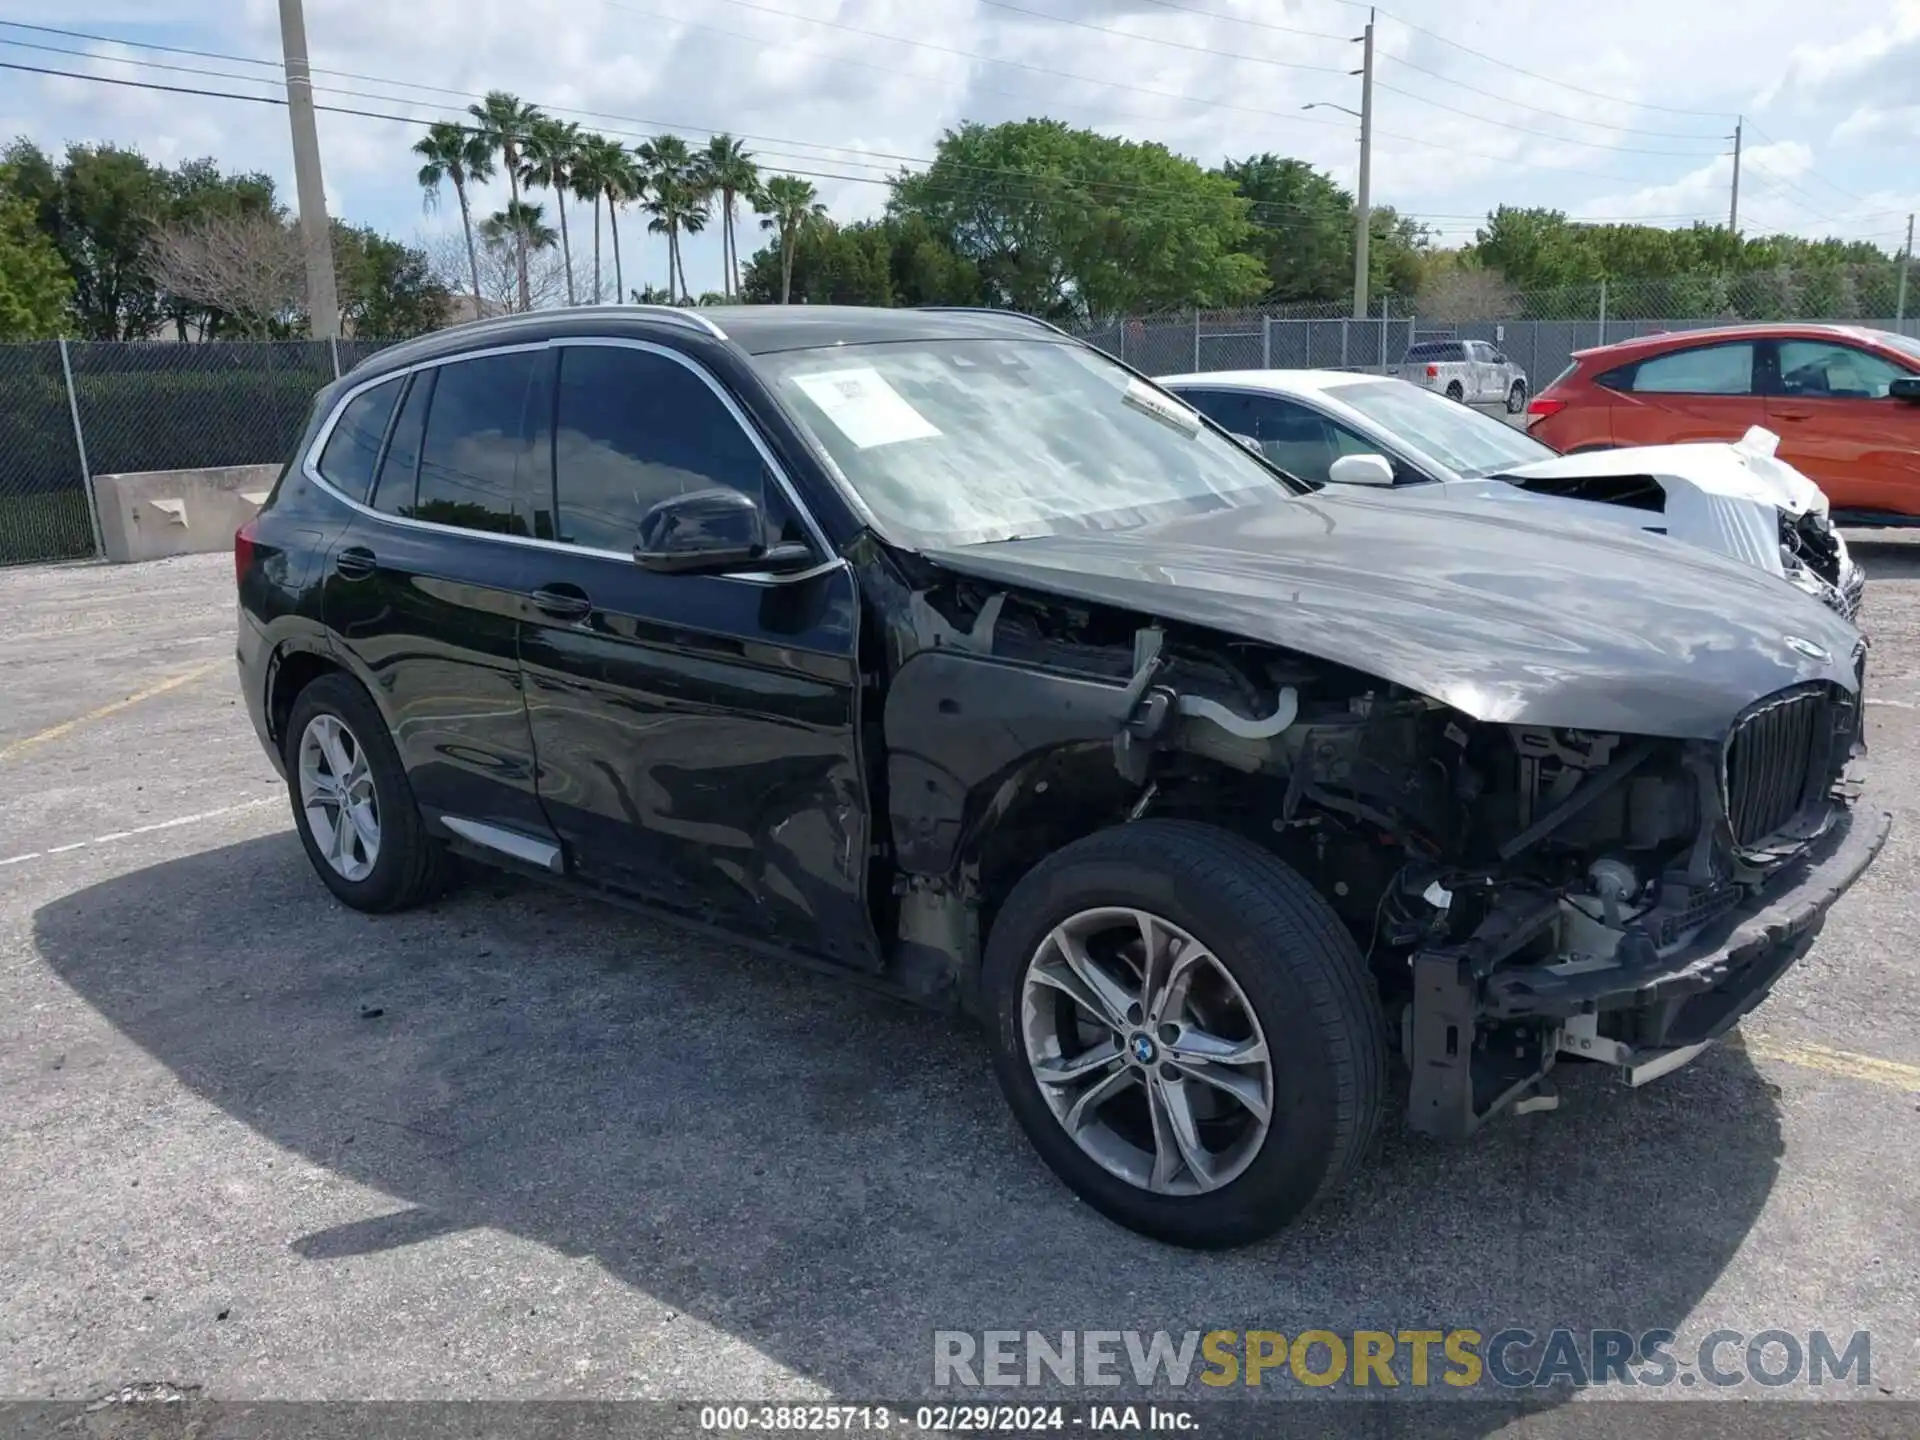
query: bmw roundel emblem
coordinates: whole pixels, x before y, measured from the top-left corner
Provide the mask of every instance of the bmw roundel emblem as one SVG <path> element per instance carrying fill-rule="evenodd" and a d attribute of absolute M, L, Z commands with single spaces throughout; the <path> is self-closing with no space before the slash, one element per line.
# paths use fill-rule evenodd
<path fill-rule="evenodd" d="M 1135 1059 L 1143 1065 L 1152 1063 L 1156 1055 L 1155 1047 L 1151 1039 L 1143 1034 L 1138 1034 L 1133 1039 L 1131 1047 Z"/>
<path fill-rule="evenodd" d="M 1805 657 L 1825 663 L 1830 661 L 1832 657 L 1828 651 L 1816 643 L 1799 636 L 1790 634 L 1783 637 L 1787 646 Z"/>

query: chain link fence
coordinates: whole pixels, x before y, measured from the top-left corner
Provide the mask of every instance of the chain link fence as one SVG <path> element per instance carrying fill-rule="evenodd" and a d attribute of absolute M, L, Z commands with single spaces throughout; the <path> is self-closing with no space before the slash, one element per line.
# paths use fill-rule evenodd
<path fill-rule="evenodd" d="M 83 558 L 100 553 L 90 482 L 91 475 L 264 463 L 284 460 L 295 442 L 315 393 L 387 342 L 339 341 L 167 343 L 49 342 L 0 346 L 0 564 Z"/>
<path fill-rule="evenodd" d="M 345 339 L 337 342 L 51 342 L 0 346 L 0 564 L 85 557 L 100 553 L 89 480 L 93 474 L 279 462 L 288 456 L 316 390 L 389 342 Z M 1525 369 L 1533 389 L 1542 388 L 1565 369 L 1575 351 L 1640 335 L 1749 321 L 1828 320 L 1920 335 L 1920 322 L 1910 317 L 1920 298 L 1900 291 L 1894 266 L 1840 268 L 1613 282 L 1520 293 L 1485 271 L 1444 277 L 1418 299 L 1376 297 L 1366 318 L 1354 318 L 1340 301 L 1252 309 L 1152 314 L 1082 331 L 1083 338 L 1149 375 L 1275 367 L 1379 371 L 1396 365 L 1416 339 L 1447 338 L 1489 340 Z"/>
<path fill-rule="evenodd" d="M 1526 293 L 1496 289 L 1457 294 L 1455 303 L 1424 310 L 1418 302 L 1390 296 L 1374 301 L 1366 318 L 1354 318 L 1341 303 L 1312 303 L 1230 311 L 1159 313 L 1079 330 L 1082 338 L 1149 375 L 1264 368 L 1343 369 L 1378 372 L 1398 365 L 1415 340 L 1450 339 L 1490 341 L 1524 369 L 1533 388 L 1543 388 L 1568 367 L 1576 351 L 1643 336 L 1750 322 L 1798 320 L 1841 323 L 1920 337 L 1920 322 L 1910 311 L 1920 304 L 1920 287 L 1907 305 L 1892 284 L 1832 283 L 1770 273 L 1758 276 L 1592 285 Z M 1712 308 L 1661 309 L 1658 302 L 1687 299 L 1712 301 Z M 1813 301 L 1832 302 L 1823 312 Z"/>

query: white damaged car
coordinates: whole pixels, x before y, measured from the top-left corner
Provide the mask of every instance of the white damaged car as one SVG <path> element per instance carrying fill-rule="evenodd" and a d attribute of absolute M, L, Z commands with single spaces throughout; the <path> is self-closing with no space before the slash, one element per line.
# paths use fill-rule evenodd
<path fill-rule="evenodd" d="M 1255 370 L 1161 376 L 1159 384 L 1247 443 L 1282 470 L 1312 482 L 1387 486 L 1440 485 L 1463 503 L 1557 507 L 1570 524 L 1621 524 L 1737 558 L 1775 574 L 1853 620 L 1858 614 L 1866 582 L 1830 519 L 1828 498 L 1812 480 L 1775 456 L 1776 436 L 1755 427 L 1738 443 L 1705 442 L 1594 451 L 1564 456 L 1506 423 L 1395 378 L 1339 371 Z"/>

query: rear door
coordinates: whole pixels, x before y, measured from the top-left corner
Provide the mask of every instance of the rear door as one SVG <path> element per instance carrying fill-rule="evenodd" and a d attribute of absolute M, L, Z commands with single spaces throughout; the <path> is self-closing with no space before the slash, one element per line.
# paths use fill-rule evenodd
<path fill-rule="evenodd" d="M 521 651 L 543 805 L 581 877 L 707 921 L 863 968 L 878 967 L 878 947 L 866 909 L 867 798 L 858 745 L 857 603 L 853 575 L 805 520 L 765 446 L 720 384 L 687 355 L 651 342 L 581 340 L 556 346 L 554 404 L 538 421 L 552 469 L 534 480 L 532 505 L 539 550 Z M 765 507 L 778 537 L 813 544 L 821 562 L 800 574 L 751 576 L 651 573 L 631 558 L 641 519 L 654 503 L 686 491 L 719 486 L 749 493 Z"/>
<path fill-rule="evenodd" d="M 465 833 L 484 826 L 483 838 L 543 836 L 547 828 L 535 793 L 532 744 L 517 666 L 517 617 L 535 553 L 525 542 L 528 518 L 515 504 L 517 471 L 527 458 L 525 411 L 528 388 L 541 348 L 465 356 L 414 372 L 392 416 L 372 492 L 330 554 L 322 610 L 345 658 L 382 708 L 422 810 Z"/>
<path fill-rule="evenodd" d="M 1483 342 L 1471 341 L 1466 343 L 1469 379 L 1467 383 L 1467 394 L 1470 401 L 1483 403 L 1495 397 L 1498 391 L 1498 375 L 1491 346 Z"/>
<path fill-rule="evenodd" d="M 1656 355 L 1602 377 L 1600 383 L 1610 392 L 1612 440 L 1619 446 L 1652 445 L 1693 441 L 1736 441 L 1752 426 L 1767 423 L 1767 406 L 1756 379 L 1763 346 L 1755 340 L 1693 346 Z"/>
<path fill-rule="evenodd" d="M 1770 427 L 1780 436 L 1779 456 L 1822 485 L 1834 507 L 1920 516 L 1920 406 L 1889 397 L 1890 382 L 1911 372 L 1905 366 L 1860 347 L 1822 339 L 1789 339 L 1775 342 L 1777 361 L 1767 372 L 1776 377 L 1766 401 Z"/>

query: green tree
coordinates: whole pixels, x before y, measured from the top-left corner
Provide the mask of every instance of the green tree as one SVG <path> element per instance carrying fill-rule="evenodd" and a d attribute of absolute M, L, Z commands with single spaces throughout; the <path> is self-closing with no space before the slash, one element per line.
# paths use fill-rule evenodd
<path fill-rule="evenodd" d="M 427 254 L 382 235 L 370 227 L 354 227 L 335 220 L 332 228 L 334 257 L 342 302 L 343 321 L 350 334 L 364 338 L 401 339 L 429 332 L 446 324 L 452 295 L 433 274 Z"/>
<path fill-rule="evenodd" d="M 0 194 L 31 206 L 39 229 L 52 240 L 74 282 L 72 309 L 76 331 L 85 338 L 111 340 L 142 338 L 153 334 L 162 319 L 160 296 L 148 266 L 148 244 L 168 204 L 168 176 L 138 153 L 108 145 L 70 145 L 58 165 L 30 141 L 21 138 L 0 155 Z"/>
<path fill-rule="evenodd" d="M 521 202 L 520 186 L 523 157 L 535 123 L 542 116 L 535 107 L 504 91 L 489 91 L 483 101 L 468 107 L 481 135 L 487 142 L 490 154 L 497 154 L 507 175 L 510 191 L 509 215 L 517 214 Z M 520 309 L 531 309 L 527 268 L 527 249 L 523 236 L 516 232 L 514 239 Z"/>
<path fill-rule="evenodd" d="M 1098 321 L 1146 309 L 1178 305 L 1227 306 L 1257 297 L 1267 285 L 1260 259 L 1244 251 L 1251 234 L 1247 200 L 1235 193 L 1234 182 L 1158 145 L 1117 139 L 1048 119 L 988 126 L 970 122 L 944 134 L 930 168 L 896 178 L 890 212 L 902 217 L 918 213 L 953 251 L 975 263 L 989 301 L 1044 315 Z"/>
<path fill-rule="evenodd" d="M 579 160 L 581 145 L 581 129 L 573 122 L 542 116 L 532 122 L 526 142 L 523 177 L 530 187 L 550 189 L 555 197 L 568 305 L 577 303 L 565 202 L 567 194 L 574 188 L 573 173 Z"/>
<path fill-rule="evenodd" d="M 761 227 L 776 233 L 782 266 L 781 304 L 791 303 L 793 260 L 800 240 L 819 229 L 826 216 L 826 207 L 818 201 L 815 187 L 802 177 L 780 174 L 767 181 L 755 202 L 756 208 L 763 216 Z"/>
<path fill-rule="evenodd" d="M 148 244 L 150 276 L 159 284 L 168 268 L 156 251 L 163 240 L 193 234 L 205 239 L 217 232 L 240 249 L 227 266 L 228 274 L 195 298 L 160 283 L 162 310 L 180 340 L 219 338 L 235 330 L 251 335 L 267 334 L 286 323 L 286 307 L 271 300 L 238 309 L 217 303 L 215 295 L 234 296 L 249 287 L 235 285 L 232 271 L 241 265 L 279 270 L 280 253 L 287 248 L 280 232 L 289 228 L 292 220 L 278 198 L 272 177 L 261 172 L 226 174 L 212 157 L 192 160 L 162 174 L 166 200 Z"/>
<path fill-rule="evenodd" d="M 650 215 L 648 231 L 666 235 L 669 254 L 669 291 L 677 298 L 688 293 L 679 241 L 682 233 L 696 233 L 704 228 L 711 198 L 704 174 L 682 136 L 664 133 L 637 146 L 635 152 L 645 179 L 646 196 L 641 205 Z"/>
<path fill-rule="evenodd" d="M 738 202 L 745 197 L 750 203 L 759 186 L 759 170 L 740 140 L 724 133 L 713 135 L 700 159 L 705 181 L 710 192 L 718 197 L 723 231 L 724 292 L 730 299 L 739 292 L 740 279 L 735 223 Z"/>
<path fill-rule="evenodd" d="M 518 255 L 545 250 L 553 247 L 558 242 L 558 232 L 544 222 L 544 208 L 539 204 L 522 201 L 510 201 L 507 208 L 494 214 L 483 221 L 479 231 L 486 244 L 509 247 Z"/>
<path fill-rule="evenodd" d="M 1235 193 L 1249 201 L 1250 232 L 1244 248 L 1259 258 L 1266 272 L 1267 289 L 1262 299 L 1269 302 L 1332 301 L 1351 291 L 1353 263 L 1354 199 L 1330 178 L 1307 163 L 1264 152 L 1239 161 L 1228 160 L 1219 172 L 1232 183 Z"/>
<path fill-rule="evenodd" d="M 58 249 L 39 227 L 34 207 L 21 199 L 0 200 L 0 343 L 54 338 L 65 330 L 74 284 Z"/>
<path fill-rule="evenodd" d="M 476 317 L 483 313 L 482 285 L 468 186 L 485 182 L 493 176 L 493 145 L 486 136 L 473 129 L 445 121 L 434 123 L 412 149 L 423 161 L 416 178 L 424 193 L 426 206 L 431 209 L 437 202 L 442 184 L 451 184 L 457 197 L 473 292 Z"/>

